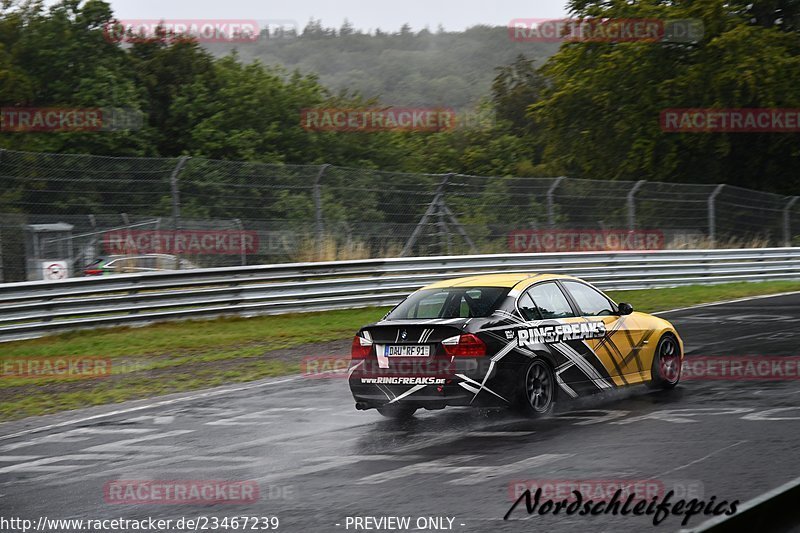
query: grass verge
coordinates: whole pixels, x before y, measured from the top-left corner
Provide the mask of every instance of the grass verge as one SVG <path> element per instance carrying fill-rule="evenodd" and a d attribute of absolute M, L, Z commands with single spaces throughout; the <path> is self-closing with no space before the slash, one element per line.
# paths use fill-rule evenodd
<path fill-rule="evenodd" d="M 165 323 L 141 328 L 121 328 L 73 332 L 32 340 L 0 344 L 0 413 L 0 421 L 146 397 L 297 373 L 304 356 L 344 355 L 348 348 L 347 342 L 360 326 L 377 320 L 387 312 L 387 308 L 364 309 L 246 318 L 225 318 L 213 320 Z M 610 291 L 609 295 L 616 300 L 632 303 L 637 311 L 651 312 L 722 300 L 800 290 L 800 281 L 761 282 L 625 291 Z M 90 357 L 110 358 L 112 363 L 110 376 L 90 379 L 28 379 L 8 376 L 10 367 L 27 358 Z"/>

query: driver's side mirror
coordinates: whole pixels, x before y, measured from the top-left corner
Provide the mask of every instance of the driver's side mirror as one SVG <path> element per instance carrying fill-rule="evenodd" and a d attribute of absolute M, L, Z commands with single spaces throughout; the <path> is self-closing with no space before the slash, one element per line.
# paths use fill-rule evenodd
<path fill-rule="evenodd" d="M 633 313 L 634 310 L 632 305 L 628 303 L 619 303 L 618 308 L 618 314 L 621 316 L 629 315 Z"/>

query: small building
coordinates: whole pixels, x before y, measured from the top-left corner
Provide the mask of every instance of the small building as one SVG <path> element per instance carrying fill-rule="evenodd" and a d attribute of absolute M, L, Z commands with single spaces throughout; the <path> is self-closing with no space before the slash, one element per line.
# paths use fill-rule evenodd
<path fill-rule="evenodd" d="M 46 280 L 53 281 L 67 278 L 75 274 L 75 260 L 73 246 L 73 225 L 65 223 L 53 223 L 51 224 L 30 224 L 24 226 L 25 234 L 26 263 L 27 279 L 31 281 L 40 280 Z"/>

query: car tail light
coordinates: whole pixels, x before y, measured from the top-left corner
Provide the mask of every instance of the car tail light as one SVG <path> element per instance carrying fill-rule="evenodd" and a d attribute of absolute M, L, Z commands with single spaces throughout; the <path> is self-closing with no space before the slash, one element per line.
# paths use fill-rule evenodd
<path fill-rule="evenodd" d="M 88 276 L 96 275 L 100 275 L 104 272 L 101 270 L 92 269 L 88 269 L 84 271 L 84 274 Z"/>
<path fill-rule="evenodd" d="M 356 335 L 353 340 L 351 351 L 351 359 L 366 359 L 370 354 L 372 346 L 372 341 L 363 337 Z"/>
<path fill-rule="evenodd" d="M 477 357 L 486 355 L 486 344 L 479 338 L 471 333 L 452 337 L 441 341 L 447 355 L 457 357 Z"/>

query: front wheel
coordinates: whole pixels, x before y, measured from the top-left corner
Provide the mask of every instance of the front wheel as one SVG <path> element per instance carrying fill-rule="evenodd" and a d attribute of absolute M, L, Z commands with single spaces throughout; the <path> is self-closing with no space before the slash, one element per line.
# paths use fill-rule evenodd
<path fill-rule="evenodd" d="M 388 404 L 377 408 L 377 409 L 380 414 L 385 417 L 395 419 L 407 419 L 413 416 L 417 409 L 416 407 L 394 404 Z"/>
<path fill-rule="evenodd" d="M 669 333 L 662 337 L 657 345 L 651 368 L 651 380 L 648 384 L 651 388 L 660 389 L 672 389 L 678 384 L 681 374 L 681 357 L 680 348 L 677 339 Z"/>
<path fill-rule="evenodd" d="M 524 399 L 521 406 L 524 413 L 529 416 L 534 417 L 539 417 L 549 414 L 554 410 L 556 397 L 556 380 L 555 375 L 550 365 L 542 359 L 535 359 L 529 366 L 525 374 L 524 391 Z"/>

